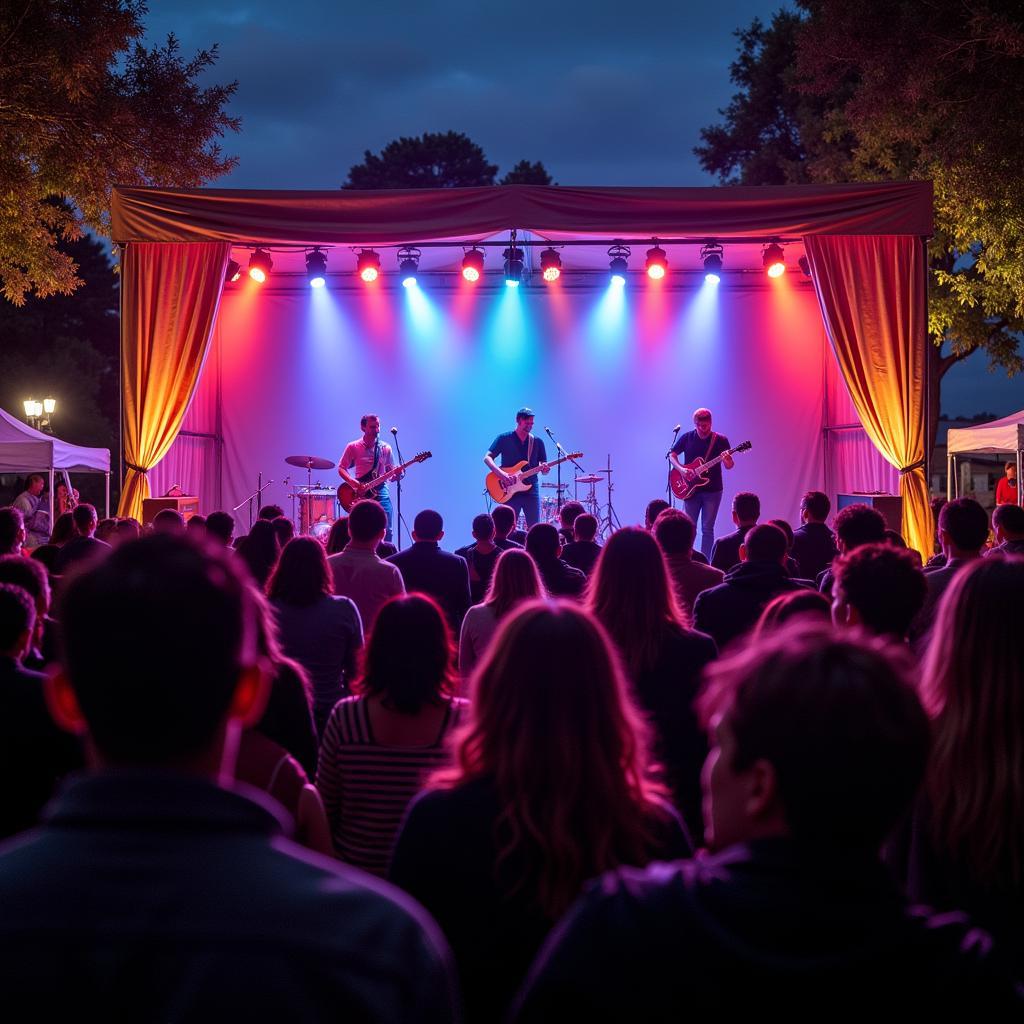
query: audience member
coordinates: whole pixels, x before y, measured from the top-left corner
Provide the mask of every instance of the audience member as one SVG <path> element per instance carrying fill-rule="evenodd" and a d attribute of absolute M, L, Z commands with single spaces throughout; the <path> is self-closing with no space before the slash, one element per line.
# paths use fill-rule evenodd
<path fill-rule="evenodd" d="M 74 737 L 58 729 L 47 711 L 44 699 L 44 676 L 25 667 L 23 662 L 33 643 L 36 613 L 32 597 L 24 588 L 5 581 L 0 582 L 0 838 L 5 838 L 36 824 L 41 810 L 52 794 L 58 780 L 68 772 L 81 767 L 83 758 L 79 743 Z M 7 555 L 4 561 L 13 560 L 31 565 L 31 560 Z M 5 928 L 0 922 L 0 936 Z"/>
<path fill-rule="evenodd" d="M 693 547 L 696 536 L 696 528 L 692 519 L 682 510 L 667 507 L 656 519 L 653 530 L 655 538 L 665 557 L 678 602 L 691 619 L 697 594 L 722 582 L 725 573 L 695 559 L 698 554 Z"/>
<path fill-rule="evenodd" d="M 749 530 L 756 525 L 761 512 L 759 496 L 751 492 L 738 492 L 732 501 L 732 518 L 736 528 L 734 532 L 716 540 L 711 554 L 711 565 L 725 573 L 741 562 L 740 549 Z"/>
<path fill-rule="evenodd" d="M 338 554 L 343 551 L 349 542 L 349 537 L 348 518 L 344 516 L 339 518 L 333 523 L 329 532 L 326 544 L 326 552 L 328 556 Z"/>
<path fill-rule="evenodd" d="M 443 941 L 429 920 L 404 896 L 335 862 L 306 853 L 283 838 L 277 805 L 254 790 L 230 789 L 238 730 L 259 717 L 266 686 L 254 645 L 253 608 L 235 562 L 180 538 L 157 534 L 123 546 L 71 583 L 62 606 L 63 668 L 49 681 L 49 704 L 60 722 L 86 733 L 97 771 L 69 785 L 47 811 L 44 825 L 0 851 L 0 934 L 7 1013 L 20 1020 L 46 995 L 47 1015 L 71 1016 L 85 1006 L 101 1006 L 109 1018 L 210 1019 L 221 1017 L 327 1020 L 343 1016 L 389 1020 L 453 1020 L 451 976 Z M 172 642 L 174 658 L 155 655 Z"/>
<path fill-rule="evenodd" d="M 99 521 L 97 525 L 95 535 L 96 539 L 112 545 L 117 531 L 118 521 L 115 517 L 108 517 Z"/>
<path fill-rule="evenodd" d="M 1008 504 L 1019 505 L 1019 494 L 1016 476 L 1017 470 L 1016 460 L 1007 460 L 1004 467 L 1005 475 L 997 482 L 995 499 L 996 507 Z"/>
<path fill-rule="evenodd" d="M 295 535 L 294 526 L 293 521 L 283 516 L 279 516 L 271 521 L 277 535 L 279 544 L 282 550 Z"/>
<path fill-rule="evenodd" d="M 280 547 L 277 533 L 269 519 L 258 519 L 253 524 L 248 534 L 238 540 L 236 550 L 238 555 L 247 568 L 253 581 L 259 590 L 263 590 L 275 567 L 280 554 Z"/>
<path fill-rule="evenodd" d="M 48 542 L 59 547 L 63 547 L 67 542 L 75 537 L 75 524 L 73 515 L 70 511 L 59 515 L 55 523 Z"/>
<path fill-rule="evenodd" d="M 0 556 L 7 555 L 20 555 L 26 538 L 23 515 L 20 510 L 12 506 L 0 507 Z"/>
<path fill-rule="evenodd" d="M 0 582 L 22 588 L 33 600 L 35 611 L 35 622 L 30 644 L 20 662 L 25 668 L 36 671 L 42 671 L 56 653 L 55 624 L 49 617 L 51 593 L 47 570 L 39 560 L 18 555 L 0 556 Z"/>
<path fill-rule="evenodd" d="M 442 610 L 433 599 L 420 593 L 393 598 L 381 609 L 367 642 L 362 671 L 352 688 L 356 695 L 340 701 L 332 710 L 321 748 L 316 782 L 325 802 L 337 857 L 381 877 L 386 874 L 395 838 L 407 807 L 431 770 L 445 764 L 447 735 L 461 720 L 467 702 L 454 696 L 455 678 L 452 639 Z"/>
<path fill-rule="evenodd" d="M 797 564 L 797 576 L 803 579 L 816 580 L 820 574 L 829 568 L 838 551 L 834 534 L 826 524 L 831 508 L 830 500 L 824 492 L 812 490 L 805 493 L 800 504 L 801 525 L 794 531 L 791 554 Z"/>
<path fill-rule="evenodd" d="M 942 553 L 938 532 L 938 522 L 941 511 L 947 502 L 947 498 L 943 496 L 933 496 L 930 501 L 933 523 L 933 547 L 934 553 L 925 564 L 925 568 L 941 567 L 945 562 L 945 557 Z"/>
<path fill-rule="evenodd" d="M 165 533 L 173 535 L 183 535 L 186 531 L 185 519 L 178 510 L 170 508 L 164 508 L 155 515 L 152 521 L 152 529 L 154 533 Z"/>
<path fill-rule="evenodd" d="M 79 503 L 71 513 L 76 534 L 63 545 L 55 563 L 58 574 L 64 575 L 74 566 L 85 566 L 103 558 L 111 551 L 110 545 L 95 538 L 94 534 L 98 525 L 96 509 L 89 503 Z"/>
<path fill-rule="evenodd" d="M 25 534 L 24 543 L 31 548 L 47 542 L 50 531 L 48 504 L 42 497 L 45 486 L 45 480 L 41 474 L 35 473 L 27 475 L 25 489 L 14 500 L 13 507 L 20 511 L 24 520 Z"/>
<path fill-rule="evenodd" d="M 714 734 L 704 776 L 707 833 L 711 856 L 639 870 L 621 869 L 591 885 L 544 947 L 520 1000 L 516 1021 L 737 1020 L 761 1017 L 869 1019 L 880 1011 L 918 1017 L 1011 1020 L 1021 1014 L 1020 996 L 987 949 L 984 937 L 959 915 L 938 916 L 910 907 L 879 861 L 878 848 L 912 800 L 924 771 L 929 739 L 927 721 L 910 682 L 910 665 L 881 641 L 836 634 L 830 625 L 793 624 L 714 665 L 699 709 Z"/>
<path fill-rule="evenodd" d="M 792 548 L 794 541 L 795 534 L 791 525 L 787 520 L 781 518 L 769 519 L 767 522 L 778 527 L 786 535 L 787 541 L 787 550 L 784 564 L 787 574 L 793 577 L 799 578 L 799 568 L 795 560 L 792 556 Z"/>
<path fill-rule="evenodd" d="M 646 530 L 651 530 L 659 515 L 666 509 L 670 507 L 669 502 L 661 498 L 657 498 L 651 500 L 647 505 L 645 511 L 644 526 Z"/>
<path fill-rule="evenodd" d="M 484 513 L 473 518 L 472 533 L 475 542 L 454 552 L 466 560 L 469 571 L 471 599 L 474 604 L 480 602 L 488 590 L 495 566 L 501 551 L 494 542 L 494 523 L 490 514 Z"/>
<path fill-rule="evenodd" d="M 832 617 L 836 626 L 860 626 L 872 633 L 900 641 L 906 640 L 912 623 L 923 606 L 926 590 L 925 576 L 911 553 L 888 543 L 862 545 L 833 562 Z"/>
<path fill-rule="evenodd" d="M 283 508 L 275 504 L 269 504 L 260 508 L 258 514 L 258 520 L 272 521 L 276 519 L 284 517 L 284 512 Z"/>
<path fill-rule="evenodd" d="M 44 566 L 52 581 L 56 575 L 55 571 L 56 561 L 60 548 L 54 544 L 48 543 L 39 546 L 32 551 L 31 558 L 39 562 Z"/>
<path fill-rule="evenodd" d="M 992 526 L 996 545 L 987 552 L 988 557 L 1001 557 L 1009 555 L 1024 555 L 1024 508 L 1015 504 L 1005 504 L 997 507 L 992 516 Z"/>
<path fill-rule="evenodd" d="M 568 565 L 579 570 L 589 577 L 601 552 L 601 545 L 595 540 L 599 524 L 597 517 L 589 513 L 583 512 L 575 517 L 573 524 L 573 540 L 562 548 L 561 557 Z"/>
<path fill-rule="evenodd" d="M 923 700 L 932 720 L 933 745 L 924 786 L 909 827 L 889 851 L 912 901 L 925 903 L 941 911 L 964 910 L 1002 941 L 1013 958 L 1018 979 L 1024 974 L 1024 663 L 1020 655 L 1020 610 L 1024 603 L 1024 560 L 1013 558 L 973 560 L 959 570 L 942 597 L 922 672 Z"/>
<path fill-rule="evenodd" d="M 848 554 L 863 544 L 884 542 L 885 519 L 878 510 L 864 503 L 854 503 L 840 510 L 835 519 L 836 542 L 839 554 Z M 830 566 L 816 577 L 817 589 L 831 601 L 832 596 L 833 574 Z"/>
<path fill-rule="evenodd" d="M 578 501 L 571 500 L 564 503 L 559 510 L 559 533 L 562 539 L 563 546 L 575 541 L 574 530 L 574 524 L 578 516 L 585 512 L 584 506 Z"/>
<path fill-rule="evenodd" d="M 396 843 L 390 877 L 433 913 L 452 944 L 460 969 L 468 1021 L 499 1021 L 544 936 L 578 894 L 585 880 L 618 864 L 645 864 L 649 859 L 686 855 L 689 849 L 682 826 L 649 776 L 644 724 L 633 707 L 608 639 L 592 617 L 570 603 L 530 602 L 505 620 L 474 676 L 468 721 L 455 735 L 451 767 L 433 777 L 431 788 L 412 803 Z"/>
<path fill-rule="evenodd" d="M 207 517 L 201 514 L 193 514 L 188 520 L 186 524 L 186 532 L 200 541 L 204 541 L 207 536 Z"/>
<path fill-rule="evenodd" d="M 334 595 L 332 577 L 323 545 L 313 537 L 297 537 L 288 542 L 267 585 L 267 594 L 272 604 L 277 624 L 277 634 L 285 655 L 303 666 L 312 684 L 314 719 L 318 736 L 322 734 L 332 707 L 347 693 L 347 684 L 354 677 L 357 657 L 363 641 L 363 630 L 358 610 L 350 597 Z"/>
<path fill-rule="evenodd" d="M 117 524 L 116 537 L 117 544 L 123 543 L 126 541 L 138 539 L 141 535 L 141 525 L 138 520 L 132 517 L 120 517 Z"/>
<path fill-rule="evenodd" d="M 796 619 L 824 623 L 832 621 L 830 601 L 822 594 L 812 589 L 801 589 L 780 594 L 772 599 L 765 607 L 751 633 L 752 639 L 758 639 L 775 632 L 782 626 Z"/>
<path fill-rule="evenodd" d="M 443 610 L 454 635 L 459 635 L 463 618 L 471 602 L 470 575 L 466 559 L 454 553 L 443 551 L 440 547 L 440 540 L 444 537 L 443 518 L 434 510 L 422 510 L 414 518 L 412 534 L 413 546 L 392 556 L 387 560 L 400 569 L 406 592 L 420 592 L 432 596 Z"/>
<path fill-rule="evenodd" d="M 470 607 L 464 618 L 459 642 L 459 669 L 464 683 L 468 681 L 477 664 L 482 658 L 499 624 L 513 609 L 526 600 L 547 597 L 546 592 L 534 561 L 524 550 L 513 548 L 501 553 L 486 597 L 483 602 Z"/>
<path fill-rule="evenodd" d="M 771 599 L 782 593 L 807 588 L 805 584 L 788 576 L 785 569 L 786 536 L 777 526 L 763 524 L 749 529 L 740 548 L 740 563 L 726 573 L 722 583 L 699 594 L 694 605 L 694 622 L 696 629 L 710 635 L 721 650 L 756 624 L 763 610 Z"/>
<path fill-rule="evenodd" d="M 215 511 L 206 517 L 206 533 L 208 538 L 214 542 L 230 549 L 234 532 L 235 522 L 232 514 L 222 511 Z"/>
<path fill-rule="evenodd" d="M 358 609 L 365 636 L 370 631 L 380 608 L 389 598 L 406 592 L 399 567 L 379 558 L 375 552 L 387 529 L 387 516 L 379 503 L 370 499 L 361 499 L 354 504 L 347 520 L 350 540 L 341 552 L 329 556 L 328 563 L 332 574 L 335 593 L 351 598 Z"/>
<path fill-rule="evenodd" d="M 632 685 L 632 692 L 652 726 L 655 758 L 663 767 L 677 808 L 681 811 L 694 842 L 699 845 L 702 831 L 700 773 L 707 750 L 706 737 L 693 711 L 703 669 L 717 656 L 716 646 L 710 636 L 688 629 L 689 617 L 677 604 L 661 550 L 651 533 L 634 527 L 616 531 L 608 540 L 588 592 L 588 607 L 615 643 Z M 672 510 L 660 513 L 654 530 Z"/>
<path fill-rule="evenodd" d="M 587 578 L 583 572 L 570 566 L 560 558 L 560 539 L 557 529 L 550 523 L 538 523 L 531 527 L 527 535 L 526 549 L 536 563 L 547 592 L 553 596 L 579 597 L 585 589 Z"/>
<path fill-rule="evenodd" d="M 506 505 L 498 505 L 493 508 L 491 514 L 495 527 L 494 543 L 502 550 L 506 550 L 511 547 L 525 547 L 525 532 L 516 529 L 516 513 L 512 508 Z"/>

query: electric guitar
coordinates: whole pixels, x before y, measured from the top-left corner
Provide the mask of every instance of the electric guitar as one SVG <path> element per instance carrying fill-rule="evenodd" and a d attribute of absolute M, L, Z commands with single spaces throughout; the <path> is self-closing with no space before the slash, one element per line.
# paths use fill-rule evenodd
<path fill-rule="evenodd" d="M 708 484 L 707 473 L 711 468 L 731 455 L 747 451 L 752 447 L 752 443 L 748 440 L 728 450 L 706 463 L 700 456 L 689 463 L 685 464 L 682 471 L 674 467 L 670 470 L 670 483 L 672 490 L 676 497 L 682 500 L 690 497 L 700 488 Z"/>
<path fill-rule="evenodd" d="M 369 479 L 369 474 L 359 478 L 360 488 L 356 489 L 346 482 L 341 483 L 337 490 L 338 501 L 346 512 L 350 511 L 353 505 L 359 500 L 365 498 L 376 499 L 382 486 L 415 463 L 420 463 L 432 457 L 432 453 L 428 451 L 422 451 L 408 461 L 403 463 L 376 477 Z"/>
<path fill-rule="evenodd" d="M 531 490 L 532 484 L 524 482 L 542 470 L 540 466 L 525 470 L 522 468 L 527 465 L 527 461 L 523 460 L 512 466 L 502 468 L 502 472 L 513 479 L 508 484 L 504 483 L 496 472 L 489 472 L 485 480 L 486 489 L 494 501 L 504 503 L 518 493 Z M 583 452 L 576 452 L 546 463 L 549 468 L 563 462 L 583 457 Z"/>

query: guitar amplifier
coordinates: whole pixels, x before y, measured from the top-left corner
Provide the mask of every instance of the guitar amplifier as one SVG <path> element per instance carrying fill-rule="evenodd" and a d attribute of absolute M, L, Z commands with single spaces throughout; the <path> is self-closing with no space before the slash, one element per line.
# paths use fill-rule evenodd
<path fill-rule="evenodd" d="M 176 497 L 160 497 L 143 499 L 143 525 L 150 524 L 158 513 L 165 509 L 172 509 L 180 513 L 186 522 L 194 515 L 199 514 L 199 500 L 197 496 L 180 496 Z"/>
<path fill-rule="evenodd" d="M 875 508 L 883 515 L 888 528 L 902 534 L 902 497 L 898 495 L 866 493 L 862 494 L 837 494 L 837 512 L 852 504 L 865 504 Z"/>

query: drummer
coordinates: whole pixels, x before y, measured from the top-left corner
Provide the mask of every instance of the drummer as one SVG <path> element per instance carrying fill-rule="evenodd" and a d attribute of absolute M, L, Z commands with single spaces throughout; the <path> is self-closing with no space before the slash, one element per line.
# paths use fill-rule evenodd
<path fill-rule="evenodd" d="M 338 463 L 338 471 L 341 478 L 353 488 L 359 497 L 371 497 L 380 503 L 387 516 L 387 529 L 385 540 L 390 542 L 392 537 L 392 506 L 387 483 L 378 486 L 372 494 L 366 493 L 364 483 L 391 471 L 394 467 L 392 448 L 379 440 L 380 418 L 374 413 L 366 413 L 360 419 L 362 436 L 350 442 L 344 450 Z"/>

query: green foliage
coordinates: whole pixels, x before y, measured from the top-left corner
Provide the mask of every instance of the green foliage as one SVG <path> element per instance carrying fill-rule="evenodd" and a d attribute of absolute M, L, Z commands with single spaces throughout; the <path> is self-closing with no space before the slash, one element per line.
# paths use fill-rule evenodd
<path fill-rule="evenodd" d="M 542 162 L 532 162 L 525 160 L 521 160 L 500 180 L 499 184 L 506 185 L 520 184 L 525 185 L 550 185 L 555 184 Z"/>
<path fill-rule="evenodd" d="M 449 131 L 445 133 L 426 133 L 416 138 L 402 137 L 386 145 L 378 155 L 365 150 L 363 163 L 351 166 L 344 188 L 361 189 L 447 188 L 494 185 L 498 167 L 487 162 L 484 151 L 464 134 Z"/>
<path fill-rule="evenodd" d="M 113 184 L 195 187 L 232 169 L 237 159 L 224 156 L 217 141 L 227 130 L 237 130 L 240 122 L 223 111 L 237 84 L 200 87 L 197 82 L 217 58 L 216 46 L 185 60 L 173 35 L 163 47 L 145 48 L 140 42 L 146 5 L 138 0 L 11 0 L 0 6 L 0 277 L 5 298 L 20 305 L 31 290 L 41 297 L 70 293 L 81 285 L 73 256 L 57 242 L 81 238 L 84 226 L 105 233 Z"/>

